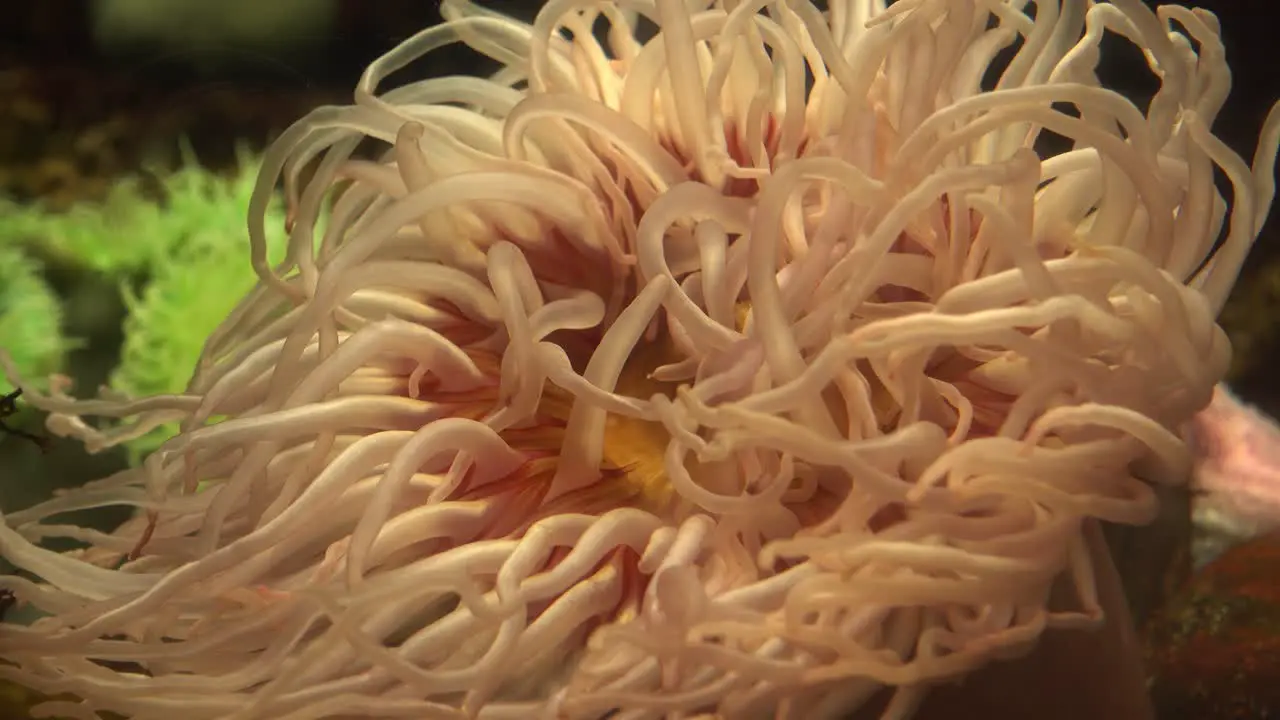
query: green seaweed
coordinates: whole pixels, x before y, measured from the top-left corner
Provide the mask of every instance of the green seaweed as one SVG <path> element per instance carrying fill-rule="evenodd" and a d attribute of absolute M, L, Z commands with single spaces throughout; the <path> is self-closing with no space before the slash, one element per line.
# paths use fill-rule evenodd
<path fill-rule="evenodd" d="M 162 255 L 169 239 L 165 213 L 145 194 L 141 178 L 124 178 L 116 182 L 106 199 L 101 204 L 79 204 L 61 212 L 50 209 L 40 204 L 18 204 L 11 201 L 0 202 L 0 245 L 21 248 L 25 252 L 53 264 L 111 275 L 128 273 L 146 268 Z"/>
<path fill-rule="evenodd" d="M 127 284 L 122 288 L 128 313 L 124 323 L 125 338 L 120 363 L 110 378 L 112 389 L 133 396 L 183 392 L 208 337 L 258 280 L 249 260 L 245 217 L 255 181 L 254 163 L 246 157 L 237 176 L 223 179 L 191 167 L 170 177 L 165 183 L 170 245 L 152 268 L 145 285 Z M 267 217 L 269 261 L 279 261 L 285 244 L 284 217 L 277 207 Z M 171 423 L 127 443 L 135 462 L 177 431 Z"/>
<path fill-rule="evenodd" d="M 38 384 L 62 367 L 70 342 L 62 335 L 63 311 L 59 299 L 43 277 L 41 264 L 15 248 L 0 246 L 0 276 L 4 279 L 0 286 L 0 346 L 6 349 L 20 373 Z"/>
<path fill-rule="evenodd" d="M 145 182 L 142 177 L 121 179 L 103 203 L 76 205 L 64 213 L 0 200 L 0 275 L 6 280 L 0 288 L 0 344 L 13 358 L 20 373 L 33 383 L 65 369 L 66 351 L 74 345 L 61 332 L 67 299 L 58 297 L 45 278 L 42 265 L 55 266 L 79 275 L 93 274 L 119 287 L 127 308 L 120 359 L 108 382 L 113 392 L 133 396 L 183 392 L 208 336 L 258 280 L 249 260 L 246 217 L 259 163 L 249 154 L 242 151 L 237 171 L 226 176 L 207 171 L 185 147 L 181 166 L 169 174 L 152 173 L 157 182 Z M 283 211 L 274 204 L 266 217 L 270 261 L 279 261 L 285 244 Z M 126 443 L 132 460 L 137 462 L 177 430 L 171 424 Z"/>

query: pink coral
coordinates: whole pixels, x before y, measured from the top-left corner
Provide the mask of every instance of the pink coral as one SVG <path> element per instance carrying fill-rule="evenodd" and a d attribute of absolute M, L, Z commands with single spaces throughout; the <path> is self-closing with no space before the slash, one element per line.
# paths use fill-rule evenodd
<path fill-rule="evenodd" d="M 1196 554 L 1198 563 L 1206 562 L 1228 545 L 1280 526 L 1280 428 L 1274 420 L 1242 401 L 1224 386 L 1219 385 L 1209 406 L 1195 417 L 1187 431 L 1196 456 L 1193 485 L 1198 494 L 1194 506 L 1194 518 L 1198 533 Z"/>

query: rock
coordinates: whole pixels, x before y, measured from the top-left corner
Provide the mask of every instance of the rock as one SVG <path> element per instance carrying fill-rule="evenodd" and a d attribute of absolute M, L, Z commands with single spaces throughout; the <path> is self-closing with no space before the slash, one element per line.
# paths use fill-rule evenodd
<path fill-rule="evenodd" d="M 1280 533 L 1270 533 L 1230 550 L 1200 572 L 1148 627 L 1147 642 L 1152 694 L 1161 719 L 1217 720 L 1280 717 Z"/>

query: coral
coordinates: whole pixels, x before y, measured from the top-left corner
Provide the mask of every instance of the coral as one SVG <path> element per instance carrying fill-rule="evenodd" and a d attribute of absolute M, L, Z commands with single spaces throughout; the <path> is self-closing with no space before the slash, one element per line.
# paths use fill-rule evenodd
<path fill-rule="evenodd" d="M 1195 516 L 1198 537 L 1194 548 L 1198 565 L 1206 564 L 1228 547 L 1264 533 L 1280 529 L 1280 428 L 1274 420 L 1238 398 L 1223 386 L 1219 386 L 1209 407 L 1199 413 L 1188 426 L 1187 433 L 1193 444 L 1194 460 L 1193 488 L 1196 493 Z"/>

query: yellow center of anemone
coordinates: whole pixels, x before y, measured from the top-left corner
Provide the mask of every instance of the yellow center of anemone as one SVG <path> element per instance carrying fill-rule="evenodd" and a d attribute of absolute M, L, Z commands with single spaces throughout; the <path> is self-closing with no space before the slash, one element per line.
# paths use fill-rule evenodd
<path fill-rule="evenodd" d="M 653 510 L 669 507 L 673 494 L 664 467 L 664 455 L 671 435 L 660 423 L 611 415 L 606 422 L 604 446 L 606 468 L 615 468 L 621 471 L 617 481 L 637 506 Z M 616 392 L 630 397 L 649 398 L 657 394 L 673 396 L 677 385 L 652 378 L 653 371 L 672 360 L 675 351 L 668 342 L 660 340 L 638 347 L 628 360 L 616 386 Z"/>
<path fill-rule="evenodd" d="M 614 501 L 610 505 L 625 504 L 659 513 L 670 514 L 675 497 L 665 466 L 665 455 L 670 439 L 670 433 L 661 423 L 611 414 L 606 421 L 604 441 L 604 458 L 601 470 L 602 493 Z M 684 355 L 665 332 L 660 332 L 655 339 L 641 341 L 628 357 L 614 390 L 617 395 L 646 400 L 658 394 L 673 399 L 681 383 L 655 379 L 654 374 L 659 368 L 685 360 Z M 741 331 L 747 324 L 751 307 L 749 301 L 740 301 L 736 307 L 737 330 Z M 686 469 L 695 476 L 697 461 L 690 457 L 685 462 Z"/>
<path fill-rule="evenodd" d="M 666 471 L 664 457 L 671 435 L 660 422 L 610 414 L 605 423 L 602 461 L 596 481 L 544 506 L 538 514 L 543 515 L 559 512 L 579 512 L 600 513 L 619 507 L 629 506 L 665 514 L 670 511 L 674 497 Z M 537 477 L 546 483 L 555 472 L 566 441 L 566 427 L 574 401 L 571 394 L 548 382 L 538 409 L 539 424 L 530 428 L 503 432 L 504 436 L 511 445 L 539 458 L 528 463 L 521 474 L 529 479 Z M 666 337 L 642 342 L 630 354 L 613 392 L 626 397 L 648 399 L 656 395 L 674 397 L 678 384 L 655 379 L 652 375 L 657 368 L 680 360 L 680 354 Z M 576 366 L 585 365 L 587 358 L 572 357 Z"/>

